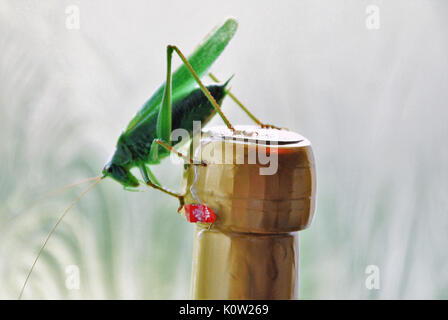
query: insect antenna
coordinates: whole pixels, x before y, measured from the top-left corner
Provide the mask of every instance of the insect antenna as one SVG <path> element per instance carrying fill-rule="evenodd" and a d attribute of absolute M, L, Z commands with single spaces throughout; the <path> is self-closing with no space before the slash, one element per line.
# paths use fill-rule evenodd
<path fill-rule="evenodd" d="M 11 217 L 11 220 L 15 219 L 23 213 L 29 211 L 35 207 L 40 203 L 45 200 L 50 198 L 64 191 L 83 184 L 96 180 L 103 176 L 97 176 L 93 177 L 87 178 L 86 179 L 73 183 L 63 186 L 42 196 L 36 200 L 30 203 L 29 205 L 19 212 L 14 214 L 15 215 Z"/>
<path fill-rule="evenodd" d="M 26 286 L 31 275 L 38 260 L 46 246 L 49 240 L 53 234 L 56 229 L 70 210 L 92 189 L 102 180 L 103 176 L 97 176 L 95 181 L 86 188 L 64 211 L 48 234 L 35 259 L 28 273 L 19 295 L 19 300 L 21 299 L 24 292 Z"/>

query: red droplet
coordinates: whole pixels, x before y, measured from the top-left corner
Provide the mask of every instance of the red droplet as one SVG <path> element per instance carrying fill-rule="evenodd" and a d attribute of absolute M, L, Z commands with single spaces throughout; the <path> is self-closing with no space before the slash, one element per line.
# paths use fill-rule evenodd
<path fill-rule="evenodd" d="M 214 223 L 216 220 L 216 215 L 210 208 L 205 205 L 201 204 L 185 204 L 184 207 L 185 211 L 185 215 L 188 222 L 195 223 L 197 222 L 202 223 Z"/>

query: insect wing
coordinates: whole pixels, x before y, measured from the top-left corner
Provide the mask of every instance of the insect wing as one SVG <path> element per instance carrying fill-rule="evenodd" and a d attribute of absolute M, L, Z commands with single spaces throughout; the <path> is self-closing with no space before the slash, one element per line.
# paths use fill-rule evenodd
<path fill-rule="evenodd" d="M 226 20 L 224 24 L 214 29 L 197 48 L 193 54 L 187 58 L 188 60 L 199 77 L 203 76 L 225 48 L 235 33 L 238 25 L 236 20 L 231 18 Z M 173 101 L 177 97 L 181 96 L 190 90 L 195 86 L 195 81 L 183 63 L 173 74 L 172 79 L 172 83 L 173 93 L 172 91 Z M 148 116 L 155 112 L 158 112 L 158 108 L 162 100 L 165 82 L 143 106 L 129 123 L 126 131 L 129 131 Z"/>

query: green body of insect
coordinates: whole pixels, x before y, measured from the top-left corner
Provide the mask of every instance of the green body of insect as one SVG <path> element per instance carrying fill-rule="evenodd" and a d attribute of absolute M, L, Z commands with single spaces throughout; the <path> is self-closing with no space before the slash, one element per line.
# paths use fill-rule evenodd
<path fill-rule="evenodd" d="M 156 158 L 151 156 L 151 149 L 156 147 L 152 142 L 159 138 L 157 135 L 157 114 L 153 114 L 131 130 L 124 132 L 118 140 L 116 149 L 111 159 L 106 165 L 103 171 L 103 175 L 111 177 L 126 187 L 135 187 L 139 185 L 137 178 L 132 175 L 129 171 L 131 168 L 157 164 L 170 153 L 165 149 L 158 150 Z M 180 128 L 187 130 L 191 134 L 193 130 L 193 121 L 200 121 L 204 126 L 216 112 L 213 106 L 200 89 L 196 89 L 184 98 L 173 104 L 172 115 L 172 122 L 171 126 L 172 130 Z M 212 95 L 217 103 L 221 103 L 226 94 L 224 85 L 215 85 L 205 87 Z"/>
<path fill-rule="evenodd" d="M 114 154 L 103 170 L 103 177 L 110 177 L 120 183 L 126 188 L 132 188 L 139 185 L 138 179 L 129 171 L 135 166 L 140 169 L 145 183 L 160 190 L 165 191 L 160 185 L 150 171 L 147 165 L 156 164 L 169 154 L 171 143 L 170 136 L 172 130 L 180 128 L 184 129 L 191 133 L 193 129 L 193 121 L 201 121 L 204 125 L 217 111 L 230 128 L 231 126 L 218 107 L 227 93 L 225 89 L 227 84 L 204 86 L 199 78 L 204 75 L 229 42 L 237 28 L 237 22 L 229 18 L 224 24 L 211 33 L 187 60 L 176 46 L 167 46 L 167 80 L 146 103 L 131 121 L 126 129 L 119 137 Z M 174 51 L 180 56 L 184 63 L 178 70 L 171 75 L 171 59 Z M 166 192 L 178 197 L 177 194 Z"/>

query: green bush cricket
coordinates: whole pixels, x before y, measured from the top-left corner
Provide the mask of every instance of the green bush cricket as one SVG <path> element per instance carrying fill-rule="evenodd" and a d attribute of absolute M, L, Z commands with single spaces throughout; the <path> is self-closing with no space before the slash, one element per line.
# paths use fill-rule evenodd
<path fill-rule="evenodd" d="M 222 112 L 220 106 L 226 95 L 230 96 L 243 110 L 249 117 L 262 127 L 276 127 L 261 123 L 226 87 L 230 79 L 224 83 L 205 86 L 200 79 L 204 76 L 235 34 L 238 25 L 236 20 L 229 18 L 221 25 L 213 30 L 188 59 L 183 54 L 176 46 L 167 45 L 167 66 L 166 81 L 141 108 L 130 122 L 117 141 L 116 149 L 110 160 L 105 166 L 100 176 L 88 179 L 69 186 L 71 187 L 82 183 L 91 182 L 88 188 L 80 194 L 63 213 L 49 233 L 39 251 L 27 275 L 19 296 L 20 300 L 32 272 L 40 256 L 52 234 L 68 212 L 81 198 L 104 178 L 109 177 L 123 185 L 125 189 L 132 189 L 139 185 L 138 179 L 131 174 L 130 170 L 135 167 L 139 169 L 145 184 L 166 193 L 179 199 L 181 209 L 184 203 L 182 194 L 171 191 L 161 185 L 147 166 L 157 164 L 172 151 L 192 164 L 197 164 L 190 158 L 176 151 L 171 140 L 171 133 L 173 129 L 180 128 L 185 129 L 191 134 L 193 130 L 193 121 L 200 121 L 204 126 L 217 112 L 229 129 L 234 130 L 232 125 Z M 183 63 L 175 72 L 171 72 L 172 54 L 177 53 Z M 219 82 L 215 76 L 209 74 L 213 81 Z M 198 165 L 206 165 L 204 162 Z"/>

